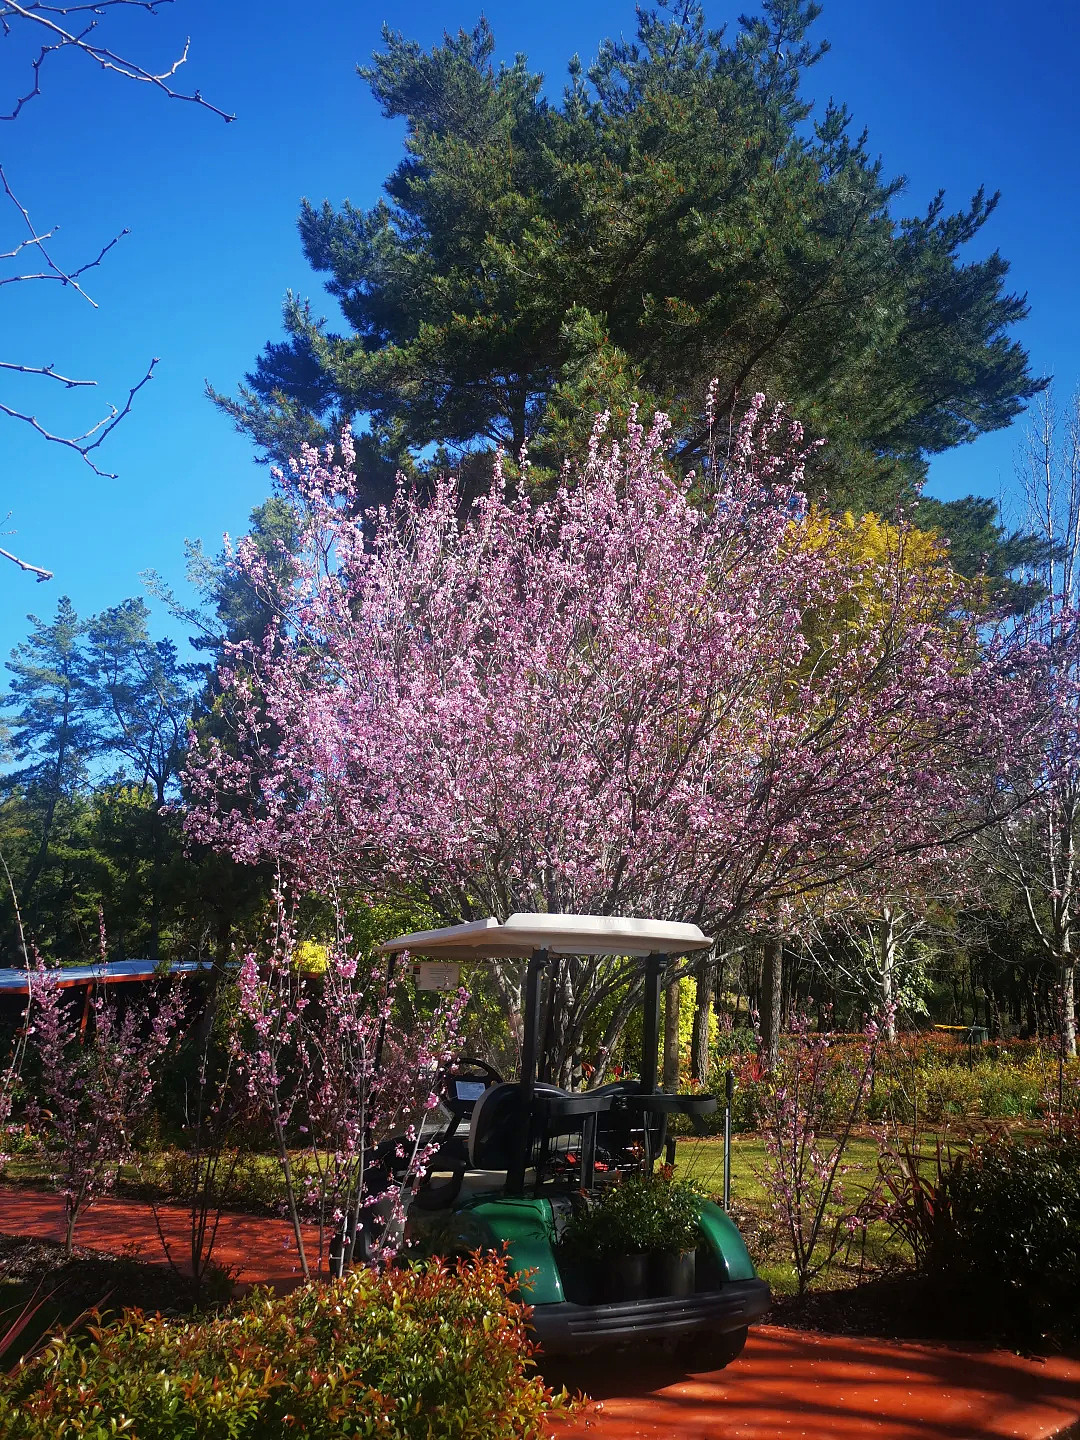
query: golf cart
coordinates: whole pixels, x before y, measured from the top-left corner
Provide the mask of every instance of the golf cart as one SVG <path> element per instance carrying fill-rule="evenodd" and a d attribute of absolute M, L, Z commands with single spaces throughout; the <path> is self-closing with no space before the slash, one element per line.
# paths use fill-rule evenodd
<path fill-rule="evenodd" d="M 483 1061 L 460 1057 L 438 1081 L 448 1120 L 438 1137 L 434 1162 L 408 1209 L 407 1236 L 436 1253 L 463 1255 L 478 1249 L 506 1249 L 511 1273 L 520 1274 L 535 1331 L 547 1353 L 646 1339 L 677 1340 L 713 1367 L 727 1363 L 743 1349 L 747 1326 L 766 1314 L 769 1288 L 757 1277 L 739 1232 L 722 1207 L 702 1200 L 697 1220 L 700 1238 L 690 1282 L 674 1294 L 654 1284 L 650 1293 L 612 1299 L 610 1290 L 585 1287 L 558 1242 L 571 1218 L 629 1175 L 651 1175 L 660 1155 L 674 1162 L 674 1141 L 666 1135 L 670 1115 L 699 1116 L 717 1108 L 714 1096 L 665 1094 L 656 1086 L 661 986 L 669 958 L 711 946 L 696 925 L 631 918 L 517 913 L 502 924 L 488 919 L 399 937 L 380 947 L 393 961 L 401 953 L 438 961 L 527 958 L 521 1074 L 516 1082 L 507 1082 Z M 542 989 L 558 956 L 641 957 L 644 968 L 643 1041 L 640 1079 L 618 1081 L 590 1091 L 572 1093 L 538 1080 Z"/>

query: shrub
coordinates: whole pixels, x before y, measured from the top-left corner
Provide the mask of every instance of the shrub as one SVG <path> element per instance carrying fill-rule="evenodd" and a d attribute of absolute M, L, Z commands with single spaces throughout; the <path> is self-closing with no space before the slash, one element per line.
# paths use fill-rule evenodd
<path fill-rule="evenodd" d="M 896 1227 L 912 1226 L 920 1243 L 913 1246 L 917 1260 L 940 1284 L 943 1303 L 968 1310 L 984 1330 L 1024 1343 L 1046 1337 L 1060 1341 L 1080 1338 L 1080 1134 L 1011 1141 L 995 1140 L 938 1164 L 935 1172 L 893 1193 L 893 1220 Z"/>
<path fill-rule="evenodd" d="M 951 1120 L 1039 1120 L 1055 1118 L 1058 1105 L 1058 1056 L 1055 1044 L 1037 1041 L 996 1041 L 974 1048 L 948 1034 L 907 1034 L 879 1046 L 870 1086 L 863 1099 L 863 1115 L 872 1122 L 946 1124 Z M 721 1032 L 726 1051 L 715 1050 L 719 1077 L 713 1088 L 720 1092 L 723 1070 L 730 1068 L 737 1078 L 732 1120 L 735 1133 L 758 1129 L 765 1123 L 759 1086 L 761 1071 L 742 1031 Z M 863 1041 L 858 1036 L 833 1036 L 820 1098 L 820 1120 L 826 1126 L 837 1126 L 850 1109 Z M 1080 1061 L 1068 1060 L 1065 1065 L 1061 1101 L 1064 1118 L 1080 1117 Z M 723 1121 L 722 1107 L 704 1123 L 709 1133 L 721 1133 Z M 690 1124 L 674 1116 L 673 1132 L 690 1133 Z M 785 1037 L 784 1046 L 796 1043 Z"/>
<path fill-rule="evenodd" d="M 1074 1136 L 989 1144 L 956 1161 L 946 1181 L 951 1223 L 942 1227 L 929 1256 L 930 1267 L 948 1278 L 958 1277 L 988 1311 L 1000 1308 L 1002 1330 L 1025 1338 L 1046 1335 L 1068 1340 L 1080 1337 L 1080 1137 Z"/>
<path fill-rule="evenodd" d="M 620 1255 L 688 1250 L 696 1247 L 700 1240 L 699 1214 L 702 1196 L 687 1182 L 673 1180 L 666 1167 L 656 1175 L 628 1177 L 605 1190 L 596 1201 L 577 1213 L 567 1225 L 561 1241 L 568 1253 L 578 1258 L 595 1259 Z"/>
<path fill-rule="evenodd" d="M 0 1383 L 0 1432 L 9 1440 L 88 1440 L 119 1433 L 138 1440 L 264 1440 L 295 1434 L 318 1440 L 361 1435 L 396 1440 L 540 1440 L 546 1411 L 557 1401 L 531 1370 L 531 1345 L 525 1328 L 526 1308 L 514 1300 L 504 1260 L 475 1258 L 452 1274 L 438 1262 L 380 1273 L 361 1269 L 331 1284 L 306 1286 L 282 1299 L 260 1291 L 222 1315 L 179 1321 L 129 1311 L 118 1325 L 92 1328 L 81 1344 L 63 1338 Z"/>

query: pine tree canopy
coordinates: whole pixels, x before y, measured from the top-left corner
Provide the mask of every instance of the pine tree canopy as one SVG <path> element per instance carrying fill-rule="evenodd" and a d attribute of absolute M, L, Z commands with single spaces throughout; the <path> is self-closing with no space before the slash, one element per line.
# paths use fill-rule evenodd
<path fill-rule="evenodd" d="M 765 0 L 763 17 L 741 20 L 732 33 L 709 28 L 699 4 L 639 12 L 636 41 L 606 41 L 589 69 L 573 58 L 562 98 L 552 102 L 524 56 L 498 66 L 486 21 L 428 51 L 388 29 L 372 64 L 360 70 L 388 117 L 406 122 L 405 154 L 373 208 L 303 204 L 299 224 L 304 250 L 347 322 L 339 332 L 296 295 L 285 301 L 286 341 L 268 345 L 235 397 L 214 397 L 271 460 L 279 461 L 303 440 L 325 440 L 346 419 L 368 430 L 357 463 L 370 498 L 382 498 L 394 471 L 528 444 L 540 480 L 587 435 L 595 410 L 660 405 L 673 415 L 680 465 L 700 464 L 706 439 L 701 418 L 706 386 L 718 378 L 718 413 L 730 418 L 757 389 L 786 401 L 811 432 L 829 437 L 811 484 L 836 509 L 888 511 L 915 498 L 931 456 L 1008 424 L 1041 385 L 1011 330 L 1028 313 L 1025 299 L 1006 290 L 1008 264 L 998 253 L 967 260 L 965 250 L 993 213 L 997 198 L 980 190 L 966 208 L 951 213 L 939 193 L 923 215 L 902 215 L 902 178 L 889 178 L 843 105 L 831 102 L 815 118 L 802 80 L 827 47 L 808 38 L 820 7 L 805 0 Z M 936 522 L 948 532 L 951 507 L 937 507 Z"/>

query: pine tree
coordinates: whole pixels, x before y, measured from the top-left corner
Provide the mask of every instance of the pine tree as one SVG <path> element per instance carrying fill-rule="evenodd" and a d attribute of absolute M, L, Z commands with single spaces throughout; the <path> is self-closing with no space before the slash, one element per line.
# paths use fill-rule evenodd
<path fill-rule="evenodd" d="M 50 623 L 30 615 L 32 630 L 27 640 L 15 648 L 7 667 L 13 678 L 3 701 L 9 712 L 10 742 L 17 768 L 4 777 L 5 790 L 22 790 L 36 819 L 37 842 L 20 885 L 22 904 L 32 919 L 35 913 L 35 891 L 49 856 L 61 811 L 74 801 L 94 749 L 94 735 L 89 711 L 84 626 L 68 597 L 60 598 L 55 619 Z"/>
<path fill-rule="evenodd" d="M 113 783 L 129 782 L 142 797 L 147 820 L 150 871 L 149 956 L 156 963 L 161 957 L 162 893 L 167 849 L 177 847 L 176 822 L 163 813 L 168 800 L 179 793 L 179 782 L 194 699 L 194 683 L 202 667 L 181 664 L 172 640 L 153 641 L 149 629 L 149 610 L 141 598 L 127 600 L 95 617 L 87 626 L 89 686 L 98 746 L 117 766 Z"/>
<path fill-rule="evenodd" d="M 515 454 L 526 439 L 540 481 L 585 439 L 596 408 L 662 405 L 677 421 L 676 461 L 687 469 L 703 458 L 702 398 L 716 376 L 720 417 L 733 418 L 756 389 L 786 400 L 812 432 L 829 437 L 809 484 L 837 509 L 890 511 L 915 499 L 931 456 L 1008 424 L 1040 386 L 1011 330 L 1027 313 L 1026 300 L 1005 290 L 1008 265 L 998 252 L 976 261 L 962 255 L 993 213 L 997 198 L 980 190 L 969 206 L 950 214 L 940 193 L 923 215 L 897 218 L 903 179 L 888 177 L 844 107 L 832 104 L 813 122 L 802 79 L 826 48 L 807 38 L 820 7 L 805 0 L 766 0 L 763 18 L 742 20 L 733 36 L 708 28 L 700 4 L 640 13 L 636 42 L 607 41 L 587 72 L 575 58 L 561 101 L 550 102 L 524 57 L 497 67 L 492 33 L 484 21 L 427 52 L 390 30 L 364 76 L 387 117 L 406 121 L 405 156 L 386 181 L 384 198 L 371 208 L 304 204 L 299 223 L 305 253 L 347 321 L 340 334 L 295 295 L 285 302 L 286 342 L 268 345 L 235 398 L 214 397 L 269 458 L 279 462 L 302 441 L 331 441 L 344 419 L 367 426 L 357 465 L 369 497 L 384 498 L 395 468 L 431 469 L 445 447 L 475 465 L 497 444 Z M 970 526 L 971 517 L 945 505 L 934 516 L 941 529 Z"/>

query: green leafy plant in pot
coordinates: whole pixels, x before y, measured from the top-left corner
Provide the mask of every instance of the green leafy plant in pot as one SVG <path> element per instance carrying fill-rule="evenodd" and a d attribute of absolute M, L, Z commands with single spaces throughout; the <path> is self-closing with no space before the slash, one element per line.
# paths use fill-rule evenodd
<path fill-rule="evenodd" d="M 695 1252 L 700 1236 L 698 1221 L 699 1195 L 687 1184 L 672 1180 L 668 1171 L 657 1175 L 628 1177 L 592 1198 L 567 1224 L 561 1240 L 562 1259 L 567 1262 L 565 1279 L 571 1291 L 610 1302 L 645 1298 L 646 1294 L 691 1294 L 695 1284 Z"/>
<path fill-rule="evenodd" d="M 702 1197 L 689 1183 L 673 1180 L 669 1167 L 664 1167 L 649 1183 L 653 1205 L 652 1233 L 650 1247 L 650 1289 L 654 1296 L 688 1296 L 694 1293 L 696 1286 L 696 1250 L 702 1238 L 699 1220 Z"/>

